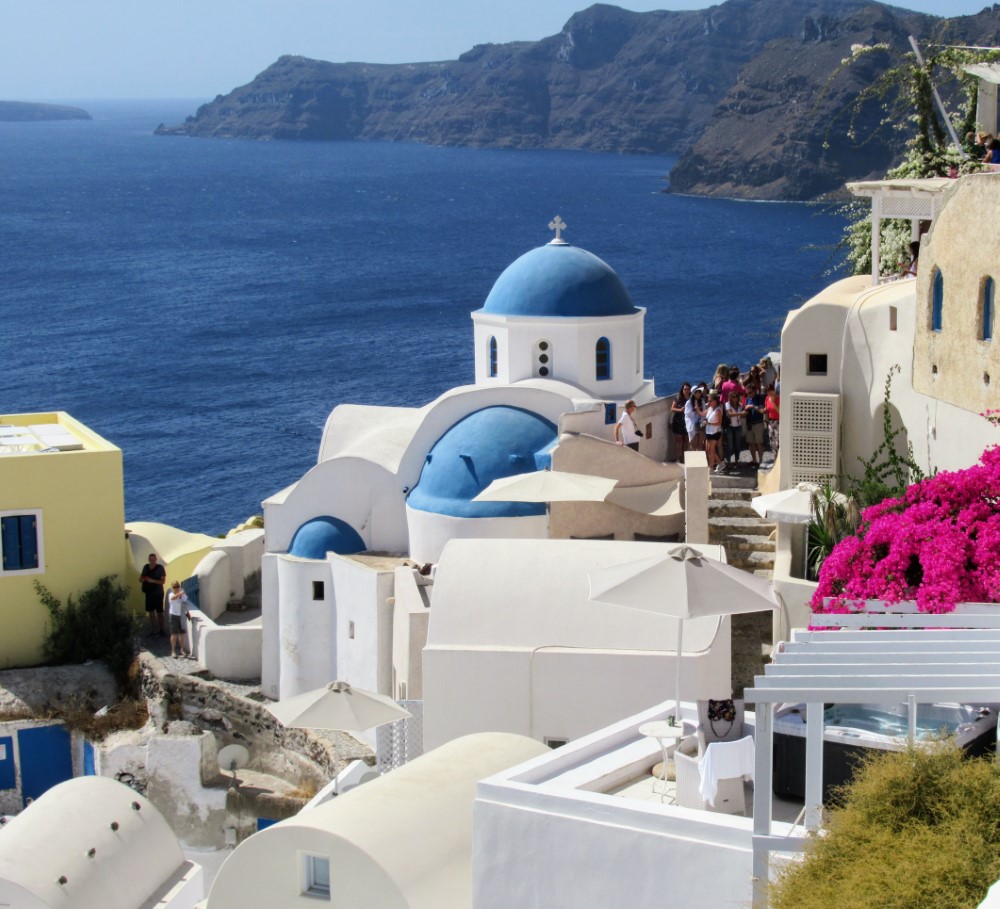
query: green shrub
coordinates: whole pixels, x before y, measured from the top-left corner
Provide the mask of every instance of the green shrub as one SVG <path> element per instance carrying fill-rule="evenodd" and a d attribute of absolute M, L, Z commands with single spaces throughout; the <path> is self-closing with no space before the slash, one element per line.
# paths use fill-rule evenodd
<path fill-rule="evenodd" d="M 128 590 L 116 581 L 114 575 L 100 579 L 92 588 L 80 594 L 77 601 L 71 595 L 67 597 L 65 606 L 50 591 L 37 581 L 34 586 L 41 602 L 48 610 L 50 617 L 49 629 L 43 644 L 43 655 L 49 664 L 68 664 L 81 663 L 91 660 L 101 660 L 109 667 L 121 688 L 125 688 L 129 678 L 129 669 L 135 657 L 135 636 L 138 631 L 138 620 L 127 607 Z"/>
<path fill-rule="evenodd" d="M 815 838 L 802 861 L 789 863 L 780 873 L 770 892 L 772 909 L 942 909 L 978 906 L 992 883 L 1000 878 L 1000 768 L 992 758 L 964 759 L 960 750 L 948 742 L 936 747 L 920 747 L 901 752 L 873 752 L 856 774 L 854 781 L 842 790 L 843 806 L 831 810 L 824 834 Z"/>

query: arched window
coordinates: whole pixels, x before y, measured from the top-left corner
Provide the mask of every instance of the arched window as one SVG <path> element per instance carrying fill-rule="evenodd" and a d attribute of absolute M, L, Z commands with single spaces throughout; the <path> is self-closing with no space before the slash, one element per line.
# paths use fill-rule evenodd
<path fill-rule="evenodd" d="M 987 341 L 992 340 L 994 316 L 994 312 L 995 284 L 992 277 L 987 277 L 983 283 L 982 298 L 983 302 L 982 309 L 982 340 Z"/>
<path fill-rule="evenodd" d="M 595 356 L 596 380 L 609 380 L 611 377 L 611 346 L 609 340 L 605 337 L 601 337 L 597 342 L 595 348 Z"/>
<path fill-rule="evenodd" d="M 495 336 L 491 336 L 489 342 L 489 377 L 496 377 L 498 373 L 498 351 L 497 342 Z"/>
<path fill-rule="evenodd" d="M 932 298 L 931 329 L 936 332 L 942 331 L 943 311 L 943 298 L 944 294 L 943 275 L 940 270 L 935 270 L 932 288 Z"/>

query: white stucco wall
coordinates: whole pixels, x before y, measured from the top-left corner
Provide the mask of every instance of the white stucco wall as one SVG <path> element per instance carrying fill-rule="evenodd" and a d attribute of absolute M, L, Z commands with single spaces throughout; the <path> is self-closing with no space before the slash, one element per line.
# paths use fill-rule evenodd
<path fill-rule="evenodd" d="M 270 696 L 287 698 L 340 679 L 358 687 L 386 694 L 391 693 L 392 663 L 392 607 L 388 601 L 393 595 L 393 564 L 375 568 L 359 559 L 328 552 L 326 560 L 303 559 L 283 554 L 265 556 L 265 582 L 269 582 L 273 564 L 278 581 L 277 608 L 267 608 L 262 615 L 263 634 L 264 692 Z M 314 581 L 323 583 L 323 600 L 314 599 Z M 268 641 L 277 637 L 277 646 L 273 653 Z M 272 673 L 277 675 L 276 691 L 271 684 Z"/>
<path fill-rule="evenodd" d="M 262 615 L 265 639 L 276 634 L 278 642 L 278 695 L 288 697 L 317 688 L 337 678 L 336 603 L 329 563 L 325 561 L 309 560 L 286 555 L 276 557 L 279 591 L 276 629 L 269 623 L 269 614 Z M 324 599 L 313 600 L 313 584 L 316 580 L 324 584 Z"/>
<path fill-rule="evenodd" d="M 392 636 L 392 671 L 393 689 L 391 696 L 398 700 L 414 699 L 419 700 L 423 698 L 423 649 L 426 642 L 430 611 L 430 599 L 432 592 L 431 578 L 422 576 L 414 568 L 400 567 L 395 570 Z"/>
<path fill-rule="evenodd" d="M 604 762 L 605 772 L 615 773 L 615 750 L 644 742 L 636 727 L 648 719 L 663 718 L 653 709 L 480 782 L 474 806 L 474 909 L 542 909 L 551 905 L 588 909 L 625 906 L 641 909 L 659 909 L 664 905 L 713 909 L 746 907 L 751 897 L 752 819 L 680 808 L 655 801 L 633 800 L 556 782 L 560 774 L 593 761 Z"/>
<path fill-rule="evenodd" d="M 789 401 L 791 393 L 799 391 L 841 394 L 841 471 L 860 475 L 862 469 L 857 458 L 870 458 L 883 439 L 881 416 L 886 376 L 893 366 L 898 365 L 902 371 L 893 377 L 891 399 L 895 424 L 907 428 L 899 443 L 911 442 L 916 461 L 927 474 L 936 469 L 960 469 L 974 463 L 986 446 L 998 442 L 997 431 L 982 418 L 971 398 L 968 409 L 914 391 L 913 362 L 918 281 L 898 281 L 872 288 L 864 276 L 856 276 L 831 285 L 799 309 L 789 313 L 782 334 L 782 400 Z M 828 354 L 827 376 L 807 376 L 807 353 Z M 790 452 L 792 427 L 790 419 L 781 419 L 781 451 Z M 790 485 L 792 458 L 780 458 L 781 488 Z M 982 367 L 978 362 L 969 361 L 967 381 L 982 385 Z"/>
<path fill-rule="evenodd" d="M 514 732 L 536 738 L 572 739 L 674 694 L 677 622 L 666 616 L 590 602 L 587 572 L 663 552 L 663 544 L 557 540 L 527 541 L 456 540 L 449 544 L 437 569 L 424 660 L 424 745 L 429 749 L 460 735 L 483 730 Z M 718 696 L 731 690 L 729 621 L 712 618 L 684 623 L 683 698 Z M 721 546 L 697 547 L 718 557 Z"/>
<path fill-rule="evenodd" d="M 645 310 L 641 309 L 632 315 L 580 318 L 543 318 L 524 316 L 510 317 L 478 312 L 473 313 L 476 385 L 513 383 L 538 375 L 536 360 L 538 341 L 548 340 L 549 378 L 573 383 L 599 399 L 623 400 L 633 395 L 643 384 L 643 338 Z M 608 338 L 611 348 L 611 378 L 596 380 L 596 342 L 602 337 Z M 489 339 L 496 336 L 498 348 L 498 375 L 494 378 L 489 377 Z"/>
<path fill-rule="evenodd" d="M 261 688 L 264 695 L 277 700 L 280 682 L 281 653 L 280 618 L 280 608 L 279 565 L 284 556 L 266 553 L 262 556 L 261 575 L 261 619 L 262 629 Z"/>
<path fill-rule="evenodd" d="M 454 539 L 507 539 L 511 538 L 530 539 L 545 539 L 548 534 L 548 519 L 546 515 L 503 518 L 462 518 L 422 511 L 407 506 L 406 511 L 410 535 L 409 552 L 414 561 L 421 564 L 438 562 L 447 543 Z"/>
<path fill-rule="evenodd" d="M 391 695 L 391 606 L 386 602 L 393 594 L 393 570 L 375 570 L 348 557 L 331 554 L 329 556 L 337 624 L 336 643 L 336 677 L 357 687 Z"/>
<path fill-rule="evenodd" d="M 227 783 L 220 777 L 215 737 L 207 731 L 196 734 L 164 734 L 151 737 L 148 742 L 146 763 L 147 795 L 168 821 L 180 840 L 188 847 L 214 849 L 223 848 L 226 822 Z M 218 780 L 218 786 L 205 787 L 212 780 Z"/>

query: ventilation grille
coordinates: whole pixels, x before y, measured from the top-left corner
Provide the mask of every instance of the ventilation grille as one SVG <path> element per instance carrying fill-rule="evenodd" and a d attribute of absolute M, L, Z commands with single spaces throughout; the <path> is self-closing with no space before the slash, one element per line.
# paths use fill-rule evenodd
<path fill-rule="evenodd" d="M 791 480 L 794 485 L 800 482 L 820 482 L 838 474 L 838 467 L 840 412 L 840 396 L 830 394 L 793 393 L 791 397 Z"/>

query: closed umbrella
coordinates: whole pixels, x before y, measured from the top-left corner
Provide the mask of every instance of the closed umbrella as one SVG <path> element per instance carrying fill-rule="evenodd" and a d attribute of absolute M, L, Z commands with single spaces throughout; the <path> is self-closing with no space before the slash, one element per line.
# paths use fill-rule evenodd
<path fill-rule="evenodd" d="M 491 483 L 472 500 L 480 502 L 519 502 L 604 501 L 618 482 L 610 478 L 560 471 L 542 470 L 497 479 Z"/>
<path fill-rule="evenodd" d="M 756 497 L 751 502 L 752 508 L 762 517 L 774 521 L 797 524 L 809 524 L 812 518 L 812 501 L 821 488 L 814 483 L 801 483 L 797 486 Z M 833 493 L 833 501 L 846 505 L 847 497 L 840 493 Z"/>
<path fill-rule="evenodd" d="M 343 681 L 335 681 L 325 686 L 266 706 L 270 713 L 286 727 L 327 729 L 337 731 L 360 732 L 401 719 L 411 718 L 411 714 L 387 696 L 354 687 Z M 334 737 L 335 765 L 337 757 L 337 741 Z"/>
<path fill-rule="evenodd" d="M 671 616 L 677 619 L 676 697 L 679 716 L 683 620 L 778 609 L 779 605 L 774 596 L 770 582 L 716 560 L 705 557 L 691 546 L 681 545 L 670 549 L 664 554 L 610 567 L 589 574 L 590 600 Z"/>

